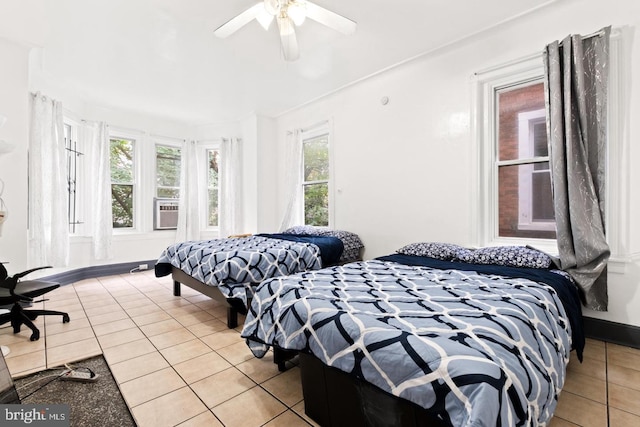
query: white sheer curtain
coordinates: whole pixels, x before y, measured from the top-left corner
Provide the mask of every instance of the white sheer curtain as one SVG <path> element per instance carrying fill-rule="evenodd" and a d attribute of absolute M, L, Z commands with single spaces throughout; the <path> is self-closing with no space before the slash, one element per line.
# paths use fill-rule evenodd
<path fill-rule="evenodd" d="M 93 179 L 91 192 L 92 198 L 93 220 L 93 246 L 94 256 L 97 260 L 113 258 L 112 245 L 113 228 L 112 211 L 111 186 L 110 155 L 110 142 L 108 126 L 103 122 L 85 124 L 86 137 L 90 144 L 91 159 L 90 164 Z"/>
<path fill-rule="evenodd" d="M 301 200 L 302 193 L 301 189 L 302 181 L 302 176 L 301 172 L 302 164 L 302 144 L 300 140 L 301 130 L 288 131 L 286 140 L 287 148 L 285 160 L 286 176 L 285 188 L 288 195 L 288 201 L 283 219 L 281 225 L 281 231 L 295 225 L 303 224 L 303 212 Z"/>
<path fill-rule="evenodd" d="M 68 194 L 66 178 L 66 159 L 62 107 L 61 103 L 45 96 L 38 92 L 31 97 L 31 120 L 29 140 L 29 264 L 36 266 L 51 265 L 57 267 L 67 266 L 69 258 L 69 226 L 67 200 Z"/>
<path fill-rule="evenodd" d="M 243 232 L 242 187 L 242 147 L 241 140 L 236 138 L 229 138 L 222 141 L 220 153 L 221 161 L 221 173 L 219 178 L 220 200 L 219 236 L 224 237 Z"/>
<path fill-rule="evenodd" d="M 180 242 L 200 239 L 200 228 L 201 226 L 200 213 L 201 200 L 200 191 L 206 191 L 206 188 L 200 189 L 199 178 L 205 176 L 203 170 L 205 164 L 201 160 L 200 150 L 196 141 L 184 141 L 181 151 L 181 166 L 180 195 L 178 221 L 176 233 L 176 242 Z"/>

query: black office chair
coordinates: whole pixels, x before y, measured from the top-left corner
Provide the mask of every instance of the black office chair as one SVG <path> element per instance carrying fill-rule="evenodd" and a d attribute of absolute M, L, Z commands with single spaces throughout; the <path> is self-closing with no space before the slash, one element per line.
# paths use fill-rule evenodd
<path fill-rule="evenodd" d="M 47 293 L 59 287 L 61 284 L 38 280 L 20 281 L 21 278 L 35 271 L 51 267 L 40 267 L 32 269 L 10 276 L 2 263 L 0 263 L 0 306 L 12 306 L 9 313 L 0 314 L 0 325 L 11 321 L 14 334 L 20 332 L 22 323 L 32 330 L 31 341 L 37 341 L 40 336 L 40 332 L 33 322 L 39 315 L 61 315 L 63 323 L 68 323 L 70 319 L 68 314 L 60 311 L 32 309 L 25 309 L 22 305 L 30 305 L 31 303 L 45 301 L 47 300 L 34 301 L 34 299 Z"/>

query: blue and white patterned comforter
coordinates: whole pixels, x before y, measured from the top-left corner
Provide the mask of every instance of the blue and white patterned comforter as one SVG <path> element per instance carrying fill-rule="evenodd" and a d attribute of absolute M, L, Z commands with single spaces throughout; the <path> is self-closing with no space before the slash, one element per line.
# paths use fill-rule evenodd
<path fill-rule="evenodd" d="M 252 293 L 251 286 L 269 278 L 296 273 L 301 271 L 318 269 L 322 267 L 319 247 L 309 243 L 284 240 L 258 236 L 239 238 L 226 238 L 203 241 L 188 241 L 172 245 L 163 251 L 156 264 L 156 276 L 170 274 L 171 269 L 162 267 L 170 265 L 179 269 L 203 283 L 217 287 L 226 298 L 238 298 L 247 306 L 247 292 Z"/>
<path fill-rule="evenodd" d="M 373 260 L 267 280 L 257 288 L 242 334 L 256 356 L 262 357 L 270 345 L 309 352 L 325 363 L 366 381 L 394 395 L 411 401 L 435 413 L 445 422 L 457 426 L 490 426 L 543 425 L 551 420 L 563 384 L 571 347 L 571 328 L 564 307 L 553 287 L 526 279 L 480 274 L 473 271 L 445 270 L 378 260 Z"/>

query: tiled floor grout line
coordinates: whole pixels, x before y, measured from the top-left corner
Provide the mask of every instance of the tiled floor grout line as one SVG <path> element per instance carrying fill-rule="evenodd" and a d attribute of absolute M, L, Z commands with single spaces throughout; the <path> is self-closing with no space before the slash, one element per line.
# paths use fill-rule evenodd
<path fill-rule="evenodd" d="M 109 290 L 101 281 L 101 286 L 102 286 L 116 302 L 120 308 L 124 311 L 127 316 L 127 318 L 133 322 L 135 326 L 151 344 L 155 349 L 158 354 L 166 360 L 160 351 L 144 332 L 140 327 L 133 319 L 127 311 L 121 304 L 113 295 Z M 91 327 L 97 342 L 101 350 L 103 357 L 105 348 L 104 348 L 95 332 L 94 326 L 89 317 L 83 304 L 80 296 L 78 296 L 80 303 L 83 307 L 83 309 Z M 135 420 L 133 409 L 136 406 L 131 407 L 128 401 L 124 399 L 126 404 L 129 411 L 134 419 Z M 121 383 L 114 378 L 114 381 L 117 387 L 123 397 L 124 398 L 124 395 L 121 387 Z M 110 362 L 105 358 L 106 363 L 113 376 L 112 368 Z M 170 366 L 179 376 L 179 374 L 168 360 L 167 362 Z M 138 288 L 130 284 L 130 285 L 140 292 Z M 152 300 L 150 301 L 157 306 L 156 302 Z M 133 378 L 127 381 L 129 381 L 136 379 L 137 378 Z M 123 331 L 117 331 L 113 333 L 118 333 Z M 165 311 L 159 306 L 157 307 Z M 122 383 L 122 384 L 126 383 L 126 381 Z M 143 402 L 139 404 L 147 403 Z"/>
<path fill-rule="evenodd" d="M 145 337 L 145 339 L 149 340 L 157 353 L 164 359 L 175 373 L 183 380 L 185 384 L 203 404 L 207 409 L 207 411 L 211 413 L 220 423 L 224 425 L 221 420 L 217 417 L 213 411 L 213 408 L 209 408 L 197 392 L 193 388 L 191 383 L 190 385 L 175 368 L 171 362 L 164 356 L 159 348 L 151 341 L 149 336 L 144 332 L 127 311 L 120 303 L 117 299 L 109 290 L 103 283 L 102 286 L 116 302 L 120 307 L 127 315 L 130 320 L 137 326 L 135 326 Z M 227 362 L 230 366 L 224 370 L 231 369 L 235 369 L 243 375 L 253 383 L 256 385 L 254 387 L 260 388 L 282 404 L 285 408 L 282 412 L 277 414 L 274 418 L 283 414 L 288 411 L 292 411 L 299 419 L 308 424 L 300 415 L 293 411 L 292 407 L 273 394 L 259 383 L 253 379 L 245 373 L 237 368 L 236 365 L 215 350 L 208 346 L 201 338 L 196 336 L 195 338 L 210 349 L 214 353 L 220 357 Z M 188 329 L 188 327 L 184 325 L 177 319 L 163 308 L 156 303 L 152 300 L 153 303 L 161 310 L 168 315 L 174 320 L 180 324 L 182 328 Z M 98 343 L 104 355 L 104 349 L 100 343 L 93 327 L 90 320 L 89 321 L 90 325 Z M 137 405 L 133 407 L 129 407 L 129 403 L 125 401 L 125 402 L 133 416 L 133 408 L 148 402 L 149 401 L 142 402 Z M 232 396 L 225 400 L 218 403 L 220 405 L 231 400 L 238 395 Z M 128 283 L 133 287 L 139 292 L 141 291 L 133 284 Z M 183 297 L 182 298 L 187 301 L 192 305 L 197 306 L 197 305 L 187 300 L 187 298 Z M 136 377 L 122 383 L 123 384 L 129 381 L 134 380 L 141 377 Z M 168 392 L 163 395 L 154 397 L 154 399 L 166 395 L 172 392 Z M 199 414 L 187 420 L 183 421 L 184 422 L 197 417 L 202 414 Z M 119 391 L 120 389 L 120 383 L 116 381 Z M 205 379 L 204 378 L 192 383 L 194 384 Z M 263 383 L 275 377 L 276 376 L 266 379 Z M 111 371 L 111 365 L 107 362 L 107 363 Z M 234 328 L 234 330 L 239 333 L 241 332 Z M 207 312 L 199 307 L 197 307 L 201 310 Z M 89 318 L 85 310 L 85 315 Z M 300 402 L 296 402 L 294 406 L 298 404 Z M 83 311 L 85 309 L 83 304 Z M 150 373 L 144 374 L 149 375 Z M 121 331 L 117 331 L 116 333 Z"/>
<path fill-rule="evenodd" d="M 287 419 L 292 420 L 291 415 L 302 420 L 301 424 L 310 422 L 302 414 L 292 408 L 296 407 L 300 410 L 300 401 L 290 405 L 284 402 L 294 400 L 279 391 L 280 384 L 287 384 L 291 378 L 281 381 L 269 382 L 273 379 L 277 378 L 280 373 L 260 371 L 262 365 L 255 363 L 239 366 L 252 359 L 245 358 L 249 355 L 239 352 L 241 345 L 233 340 L 231 335 L 240 334 L 241 326 L 234 329 L 234 334 L 229 334 L 225 337 L 221 336 L 222 342 L 211 338 L 206 342 L 204 338 L 226 331 L 225 329 L 215 329 L 221 325 L 212 323 L 208 326 L 199 327 L 196 319 L 209 318 L 200 312 L 208 313 L 212 319 L 224 323 L 221 309 L 214 304 L 208 304 L 196 295 L 184 295 L 180 298 L 163 297 L 165 292 L 172 296 L 172 289 L 166 284 L 146 279 L 130 282 L 123 276 L 117 276 L 113 282 L 96 280 L 95 283 L 88 283 L 86 287 L 76 287 L 72 283 L 73 291 L 65 292 L 60 294 L 61 298 L 54 305 L 61 307 L 69 306 L 71 311 L 77 312 L 76 318 L 84 323 L 81 328 L 91 328 L 91 335 L 87 329 L 75 336 L 80 337 L 94 335 L 88 339 L 97 341 L 96 349 L 92 347 L 90 351 L 98 351 L 104 355 L 106 350 L 96 334 L 96 330 L 104 336 L 106 331 L 111 330 L 112 326 L 97 327 L 112 321 L 107 321 L 108 317 L 96 318 L 102 315 L 99 309 L 101 305 L 100 298 L 110 299 L 109 304 L 113 304 L 114 313 L 114 318 L 122 316 L 123 324 L 114 327 L 127 327 L 127 330 L 136 329 L 140 334 L 140 341 L 143 337 L 147 342 L 140 349 L 159 356 L 172 368 L 171 372 L 179 377 L 184 384 L 177 388 L 181 389 L 186 385 L 197 400 L 204 408 L 199 414 L 191 415 L 189 419 L 183 420 L 176 424 L 184 423 L 201 416 L 208 412 L 207 416 L 213 422 L 215 418 L 222 424 L 222 419 L 226 419 L 224 413 L 226 409 L 217 412 L 223 417 L 219 419 L 215 412 L 204 402 L 209 400 L 206 394 L 202 396 L 196 393 L 196 389 L 202 393 L 203 388 L 195 388 L 196 383 L 225 370 L 233 368 L 242 375 L 237 377 L 247 379 L 253 384 L 250 388 L 230 397 L 223 395 L 225 400 L 221 402 L 216 402 L 214 407 L 227 403 L 257 386 L 259 388 L 253 392 L 261 396 L 269 396 L 269 400 L 273 400 L 284 406 L 283 410 L 272 416 L 271 420 L 265 422 L 270 422 L 288 412 Z M 611 407 L 611 392 L 614 399 L 619 395 L 625 397 L 624 392 L 625 388 L 636 389 L 634 385 L 628 386 L 629 382 L 627 378 L 621 377 L 626 372 L 618 370 L 618 366 L 639 370 L 635 364 L 630 365 L 621 356 L 619 347 L 610 343 L 602 342 L 596 348 L 595 354 L 591 354 L 587 366 L 578 366 L 576 361 L 572 360 L 572 373 L 567 372 L 567 376 L 572 375 L 574 380 L 571 388 L 565 389 L 561 392 L 571 395 L 569 401 L 577 401 L 581 405 L 604 404 L 605 409 L 600 411 L 598 419 L 601 426 L 614 426 L 617 420 L 629 416 L 637 417 L 634 407 L 625 406 Z M 42 320 L 42 326 L 37 326 L 42 330 L 41 339 L 44 339 L 44 350 L 36 350 L 32 352 L 26 346 L 20 345 L 18 356 L 44 352 L 44 358 L 40 355 L 37 359 L 38 366 L 44 359 L 45 369 L 51 369 L 48 367 L 50 360 L 60 359 L 61 350 L 56 349 L 60 346 L 71 344 L 79 348 L 85 344 L 74 344 L 84 341 L 79 339 L 77 341 L 71 340 L 77 327 L 61 328 L 54 322 Z M 136 322 L 132 313 L 136 314 L 135 308 L 140 307 L 143 314 L 145 306 L 150 306 L 149 302 L 156 308 L 153 312 L 162 313 L 159 318 L 165 317 L 173 322 L 178 322 L 174 326 L 178 329 L 184 329 L 190 332 L 195 338 L 184 336 L 188 340 L 183 343 L 177 337 L 183 337 L 183 333 L 178 333 L 175 337 L 169 336 L 154 341 L 150 340 L 157 332 L 162 330 L 164 326 L 153 327 L 144 332 L 143 327 Z M 179 366 L 179 363 L 187 362 L 201 356 L 195 352 L 181 353 L 181 347 L 163 354 L 163 350 L 192 341 L 194 342 L 193 348 L 198 348 L 199 351 L 206 351 L 201 355 L 214 353 L 231 366 L 209 375 L 205 372 L 198 373 L 198 363 L 193 363 L 189 366 L 185 366 L 186 370 Z M 604 383 L 604 388 L 599 385 L 598 394 L 587 393 L 583 394 L 581 386 L 576 387 L 588 378 L 596 378 L 600 383 Z M 565 410 L 562 414 L 563 418 L 557 416 L 558 420 L 580 424 L 573 417 L 567 408 L 577 413 L 574 406 L 565 406 Z M 128 353 L 112 352 L 115 361 L 121 362 L 120 358 L 126 357 Z M 163 392 L 162 396 L 156 396 L 141 403 L 136 403 L 136 407 L 173 392 Z M 150 325 L 157 323 L 152 317 L 141 322 Z M 58 334 L 65 334 L 68 336 L 60 336 L 50 341 L 49 333 L 54 337 Z M 145 304 L 136 304 L 135 302 L 138 298 L 145 299 Z M 108 339 L 104 341 L 104 345 L 119 341 Z M 140 398 L 130 394 L 132 401 L 138 402 Z M 215 347 L 224 343 L 224 347 L 213 349 L 207 342 Z M 90 317 L 86 310 L 92 311 L 95 307 L 95 311 Z M 238 347 L 235 349 L 222 350 L 234 345 Z M 82 315 L 86 318 L 86 327 L 84 324 L 85 320 L 77 318 Z M 116 334 L 122 333 L 123 330 L 108 332 Z M 591 370 L 591 366 L 597 366 L 598 371 Z M 120 383 L 116 381 L 118 389 L 122 392 Z M 151 373 L 146 373 L 135 378 L 140 378 Z M 167 328 L 170 330 L 158 333 L 172 332 L 172 328 Z M 51 353 L 51 359 L 49 354 L 51 349 L 58 350 Z M 198 378 L 200 374 L 208 376 L 204 378 Z M 125 319 L 131 322 L 131 326 L 126 324 Z M 130 372 L 137 375 L 137 369 Z M 26 368 L 21 372 L 26 372 L 31 368 Z M 113 365 L 107 362 L 110 370 Z M 91 322 L 92 317 L 98 324 Z M 132 408 L 126 403 L 133 415 Z M 133 341 L 117 344 L 118 345 L 126 344 Z M 55 347 L 50 347 L 50 343 L 54 343 Z M 617 381 L 609 385 L 610 380 Z M 122 383 L 135 380 L 132 378 Z M 189 328 L 195 325 L 192 332 Z M 189 357 L 185 360 L 181 360 L 182 357 Z M 128 374 L 120 378 L 128 378 Z M 601 358 L 604 354 L 604 364 Z M 129 392 L 134 387 L 128 387 Z M 590 420 L 583 425 L 589 425 Z M 187 315 L 193 315 L 198 317 L 191 317 Z M 271 352 L 267 357 L 273 356 Z M 180 372 L 187 375 L 183 377 Z M 156 290 L 153 285 L 158 285 Z M 152 373 L 160 371 L 156 369 Z M 621 383 L 615 378 L 621 379 Z M 154 334 L 149 337 L 148 333 Z M 169 362 L 174 359 L 174 363 Z M 592 365 L 597 361 L 597 365 Z M 191 385 L 188 381 L 192 381 Z"/>
<path fill-rule="evenodd" d="M 240 369 L 236 366 L 251 359 L 244 360 L 234 363 L 216 350 L 210 347 L 207 343 L 203 341 L 203 337 L 196 335 L 196 339 L 209 349 L 212 352 L 218 355 L 230 365 L 227 369 L 232 368 L 241 374 L 253 384 L 252 388 L 257 386 L 261 390 L 277 401 L 285 408 L 274 416 L 267 423 L 289 411 L 305 425 L 312 425 L 296 411 L 293 408 L 298 405 L 301 401 L 296 402 L 291 405 L 286 403 L 271 392 L 263 384 L 279 375 L 277 374 L 265 379 L 260 383 L 252 378 L 245 372 Z M 135 321 L 131 315 L 109 288 L 108 284 L 97 281 L 97 285 L 91 285 L 100 293 L 105 292 L 125 313 L 127 319 L 131 320 L 135 326 L 131 328 L 139 330 L 144 338 L 150 342 L 154 349 L 169 365 L 172 369 L 184 382 L 206 408 L 206 412 L 210 412 L 221 424 L 222 422 L 215 414 L 212 409 L 206 405 L 192 387 L 197 381 L 190 385 L 176 369 L 172 363 L 170 363 L 161 351 Z M 97 298 L 92 297 L 90 291 L 84 291 L 75 287 L 75 284 L 70 284 L 73 288 L 73 297 L 68 299 L 75 301 L 70 304 L 78 304 L 87 321 L 87 325 L 91 330 L 93 337 L 96 341 L 101 354 L 104 355 L 105 349 L 96 334 L 95 325 L 90 319 L 95 316 L 87 314 L 87 296 L 93 301 Z M 167 308 L 160 306 L 159 303 L 145 295 L 145 291 L 130 283 L 128 284 L 134 288 L 144 296 L 152 303 L 157 306 L 158 310 L 164 312 L 172 319 L 179 323 L 183 328 L 188 329 L 188 327 L 184 325 L 173 315 L 167 312 Z M 188 297 L 181 297 L 191 305 L 198 307 L 201 310 L 213 315 L 213 317 L 219 321 L 224 321 L 206 309 L 199 306 L 195 303 L 188 300 Z M 44 356 L 47 357 L 48 350 L 52 347 L 47 346 L 47 340 L 45 340 Z M 240 395 L 236 395 L 216 404 L 217 406 L 227 402 Z M 116 383 L 118 388 L 122 393 L 121 385 L 117 380 Z M 241 330 L 234 328 L 235 333 L 240 334 Z M 133 416 L 132 407 L 126 402 Z M 168 287 L 163 286 L 168 292 L 172 292 Z M 211 333 L 213 334 L 224 331 L 225 329 Z M 108 367 L 111 371 L 111 364 L 107 362 Z M 203 414 L 202 413 L 191 417 L 193 418 Z M 118 333 L 123 331 L 115 331 L 114 333 Z M 180 423 L 188 421 L 189 420 L 185 420 Z M 155 399 L 161 396 L 156 396 Z"/>
<path fill-rule="evenodd" d="M 43 324 L 42 328 L 44 331 L 43 337 L 45 341 L 44 350 L 44 357 L 45 369 L 54 369 L 49 366 L 49 353 L 48 349 L 53 348 L 49 344 L 50 340 L 48 340 L 47 327 L 47 321 L 43 315 Z M 97 342 L 97 336 L 96 338 L 95 333 L 91 324 L 88 320 L 85 309 L 74 285 L 73 284 L 69 285 L 73 287 L 75 297 L 78 301 L 81 306 L 87 320 L 92 328 L 92 332 Z M 46 299 L 43 303 L 43 309 L 46 309 Z M 66 366 L 68 363 L 63 363 L 58 367 Z M 69 318 L 69 322 L 73 321 Z"/>
<path fill-rule="evenodd" d="M 159 348 L 151 341 L 149 336 L 144 332 L 131 316 L 125 308 L 121 306 L 119 301 L 107 290 L 114 299 L 115 299 L 118 304 L 127 315 L 130 320 L 136 325 L 135 327 L 144 335 L 145 339 L 149 341 L 154 348 L 156 353 L 166 361 L 169 366 L 184 382 L 186 387 L 188 387 L 207 409 L 208 413 L 209 412 L 222 424 L 221 419 L 220 421 L 209 407 L 206 404 L 190 385 L 180 374 L 169 360 L 168 361 Z M 133 417 L 133 408 L 149 402 L 150 400 L 140 403 L 132 407 L 128 405 L 130 404 L 124 399 Z M 175 318 L 165 311 L 165 309 L 158 305 L 155 301 L 151 300 L 152 303 L 157 306 L 159 310 L 161 310 L 179 323 Z M 201 415 L 203 413 L 200 413 L 182 422 L 186 422 Z M 173 392 L 173 390 L 162 395 L 154 397 L 154 399 L 164 396 Z M 132 286 L 139 292 L 140 292 L 144 295 L 136 286 L 127 281 Z M 195 338 L 202 342 L 206 347 L 206 343 L 201 340 L 199 336 Z M 122 395 L 122 391 L 120 388 L 120 383 L 116 381 L 118 387 Z M 136 377 L 122 383 L 123 384 L 129 381 L 135 381 Z M 111 366 L 107 360 L 107 364 L 111 370 Z M 180 325 L 186 329 L 186 327 L 182 324 Z M 215 352 L 212 348 L 211 350 Z M 236 367 L 232 365 L 231 367 Z M 149 373 L 144 375 L 149 375 Z"/>

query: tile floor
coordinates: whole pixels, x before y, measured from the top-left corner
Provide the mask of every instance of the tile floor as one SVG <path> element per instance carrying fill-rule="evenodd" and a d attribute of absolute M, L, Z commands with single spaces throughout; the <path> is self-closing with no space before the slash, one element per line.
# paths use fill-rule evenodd
<path fill-rule="evenodd" d="M 155 278 L 152 271 L 140 273 L 91 279 L 64 286 L 49 294 L 46 308 L 67 311 L 72 321 L 64 325 L 59 317 L 41 316 L 35 321 L 43 334 L 39 341 L 29 342 L 30 331 L 24 327 L 21 333 L 13 336 L 11 327 L 0 327 L 0 344 L 10 346 L 11 352 L 6 359 L 10 372 L 16 377 L 101 354 L 105 357 L 138 426 L 288 426 L 316 425 L 305 416 L 299 368 L 293 364 L 284 374 L 278 371 L 270 356 L 260 359 L 254 358 L 236 330 L 226 329 L 226 307 L 184 286 L 182 297 L 173 297 L 171 277 Z M 640 350 L 592 340 L 588 341 L 583 364 L 579 363 L 574 355 L 569 365 L 567 379 L 551 427 L 578 426 L 640 426 Z"/>

